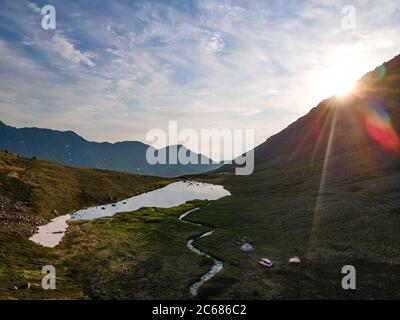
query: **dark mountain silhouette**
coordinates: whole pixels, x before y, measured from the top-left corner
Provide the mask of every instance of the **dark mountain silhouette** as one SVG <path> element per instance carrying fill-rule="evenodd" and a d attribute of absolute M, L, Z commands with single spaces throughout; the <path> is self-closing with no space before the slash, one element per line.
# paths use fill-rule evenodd
<path fill-rule="evenodd" d="M 152 165 L 147 162 L 146 157 L 146 152 L 149 146 L 143 143 L 135 141 L 128 141 L 113 143 L 104 143 L 90 142 L 71 131 L 64 132 L 46 129 L 32 128 L 23 128 L 19 129 L 5 125 L 4 123 L 0 122 L 0 150 L 6 150 L 29 158 L 36 157 L 37 159 L 46 160 L 70 166 L 105 169 L 147 175 L 166 177 L 175 177 L 183 175 L 196 174 L 206 172 L 219 167 L 220 165 L 216 163 L 212 164 L 207 157 L 197 154 L 193 155 L 199 159 L 199 164 L 190 164 L 186 165 L 178 164 L 160 164 Z M 177 145 L 177 150 L 184 148 L 188 154 L 189 150 L 181 145 Z M 164 149 L 168 155 L 170 146 Z M 162 148 L 159 152 L 163 152 Z"/>
<path fill-rule="evenodd" d="M 323 101 L 306 115 L 302 117 L 277 134 L 269 138 L 255 149 L 255 172 L 269 165 L 278 163 L 282 165 L 295 165 L 317 163 L 326 159 L 328 152 L 331 159 L 336 161 L 336 174 L 347 164 L 341 162 L 346 155 L 357 154 L 362 157 L 362 161 L 369 160 L 373 165 L 393 164 L 398 162 L 400 151 L 399 133 L 400 129 L 400 55 L 367 74 L 359 80 L 353 93 L 345 97 L 332 97 Z M 234 165 L 225 165 L 216 171 L 229 171 L 233 169 Z"/>
<path fill-rule="evenodd" d="M 242 176 L 233 174 L 231 165 L 223 167 L 224 186 L 231 192 L 232 196 L 217 202 L 209 213 L 203 213 L 201 222 L 211 223 L 224 236 L 209 238 L 210 246 L 223 257 L 232 270 L 225 269 L 225 275 L 240 279 L 227 290 L 228 294 L 216 296 L 222 299 L 240 292 L 241 296 L 270 299 L 271 297 L 293 299 L 392 299 L 400 295 L 396 285 L 400 276 L 399 270 L 400 190 L 400 57 L 399 56 L 365 75 L 358 83 L 353 93 L 345 97 L 332 97 L 323 101 L 306 115 L 255 148 L 255 169 L 252 175 Z M 243 235 L 250 237 L 260 255 L 267 254 L 277 261 L 275 274 L 268 272 L 269 290 L 265 290 L 266 283 L 259 280 L 265 275 L 259 271 L 255 258 L 238 264 L 237 256 L 223 240 Z M 361 290 L 342 290 L 340 272 L 345 264 L 356 268 Z M 293 268 L 285 263 L 289 257 L 298 256 L 304 261 L 301 268 Z M 248 276 L 244 281 L 239 278 L 244 271 Z"/>

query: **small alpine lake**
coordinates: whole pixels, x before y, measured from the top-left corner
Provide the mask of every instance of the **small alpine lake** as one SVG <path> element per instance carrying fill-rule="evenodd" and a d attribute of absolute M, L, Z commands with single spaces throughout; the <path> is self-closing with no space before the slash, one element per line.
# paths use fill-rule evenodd
<path fill-rule="evenodd" d="M 29 239 L 40 245 L 51 248 L 57 246 L 63 238 L 68 227 L 67 220 L 87 220 L 105 217 L 109 217 L 121 212 L 132 212 L 144 207 L 150 207 L 169 208 L 181 205 L 188 201 L 195 200 L 216 200 L 232 194 L 222 186 L 218 185 L 193 181 L 179 181 L 170 184 L 162 188 L 145 193 L 111 204 L 92 207 L 80 210 L 70 215 L 64 215 L 55 218 L 45 225 L 38 227 L 38 231 Z"/>

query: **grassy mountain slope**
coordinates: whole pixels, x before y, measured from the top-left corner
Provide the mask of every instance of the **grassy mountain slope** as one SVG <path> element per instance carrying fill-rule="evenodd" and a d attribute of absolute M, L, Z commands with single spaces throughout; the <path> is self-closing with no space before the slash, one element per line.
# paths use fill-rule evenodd
<path fill-rule="evenodd" d="M 163 186 L 171 181 L 160 178 L 107 171 L 71 168 L 44 161 L 24 159 L 11 154 L 0 152 L 0 284 L 0 297 L 11 297 L 16 293 L 9 290 L 20 281 L 31 279 L 33 275 L 41 277 L 40 271 L 42 266 L 53 263 L 46 260 L 51 259 L 55 264 L 59 263 L 61 257 L 56 257 L 52 252 L 27 240 L 35 230 L 37 225 L 43 224 L 56 216 L 68 213 L 92 205 L 112 202 Z M 69 290 L 57 292 L 56 297 L 68 297 Z M 66 281 L 67 286 L 73 286 L 72 281 Z M 74 293 L 71 297 L 78 297 Z"/>
<path fill-rule="evenodd" d="M 18 220 L 20 216 L 19 212 L 23 213 L 23 217 L 33 221 L 42 222 L 63 214 L 91 205 L 107 203 L 134 195 L 164 185 L 168 180 L 160 178 L 93 169 L 72 168 L 44 161 L 31 160 L 0 152 L 0 194 L 4 205 L 15 209 L 15 215 L 5 214 L 4 219 L 16 220 L 16 224 L 19 224 Z M 15 232 L 32 232 L 28 224 L 25 229 L 22 222 L 20 227 L 16 228 Z"/>
<path fill-rule="evenodd" d="M 333 97 L 324 101 L 306 115 L 255 149 L 256 165 L 254 174 L 247 176 L 233 176 L 230 165 L 223 168 L 226 172 L 223 183 L 233 196 L 223 199 L 207 210 L 193 215 L 193 219 L 206 223 L 212 223 L 218 228 L 213 236 L 202 240 L 202 249 L 219 256 L 226 263 L 226 267 L 216 279 L 206 284 L 200 292 L 205 298 L 224 298 L 400 298 L 397 284 L 400 277 L 400 159 L 399 155 L 400 111 L 400 56 L 362 77 L 354 94 L 345 98 Z M 355 265 L 357 272 L 357 290 L 344 291 L 341 287 L 341 269 L 346 264 Z M 235 243 L 236 238 L 245 235 L 254 241 L 255 253 L 243 254 Z M 258 259 L 263 256 L 271 258 L 275 264 L 274 268 L 266 270 L 259 267 Z M 299 266 L 290 266 L 287 259 L 298 254 L 304 262 Z M 232 279 L 229 283 L 219 276 Z"/>

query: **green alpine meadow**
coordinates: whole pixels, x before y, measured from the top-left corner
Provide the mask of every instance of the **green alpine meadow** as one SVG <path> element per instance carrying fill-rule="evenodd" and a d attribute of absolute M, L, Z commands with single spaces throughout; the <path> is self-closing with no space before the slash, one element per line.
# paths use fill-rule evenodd
<path fill-rule="evenodd" d="M 208 1 L 102 1 L 92 5 L 85 1 L 56 2 L 46 5 L 39 1 L 0 1 L 0 300 L 152 300 L 152 316 L 172 315 L 182 318 L 196 312 L 229 313 L 244 312 L 241 300 L 400 300 L 400 103 L 399 6 L 397 2 L 354 1 L 351 6 L 342 1 Z M 165 300 L 193 302 L 212 301 L 217 305 L 195 309 L 184 305 L 162 304 Z M 217 307 L 224 301 L 232 304 L 229 309 Z"/>

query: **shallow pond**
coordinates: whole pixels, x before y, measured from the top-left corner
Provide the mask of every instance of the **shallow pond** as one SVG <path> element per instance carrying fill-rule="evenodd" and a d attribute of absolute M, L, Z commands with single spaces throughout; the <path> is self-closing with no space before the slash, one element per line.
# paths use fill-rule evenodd
<path fill-rule="evenodd" d="M 192 181 L 179 181 L 168 185 L 162 188 L 123 200 L 116 203 L 93 207 L 77 211 L 71 215 L 66 215 L 55 218 L 47 224 L 39 227 L 37 232 L 29 239 L 38 244 L 48 247 L 55 247 L 62 239 L 68 226 L 67 221 L 71 219 L 92 219 L 112 216 L 120 212 L 128 212 L 135 211 L 143 207 L 153 207 L 168 208 L 180 205 L 191 200 L 215 200 L 231 194 L 223 186 Z"/>

